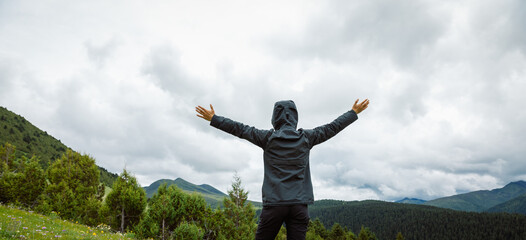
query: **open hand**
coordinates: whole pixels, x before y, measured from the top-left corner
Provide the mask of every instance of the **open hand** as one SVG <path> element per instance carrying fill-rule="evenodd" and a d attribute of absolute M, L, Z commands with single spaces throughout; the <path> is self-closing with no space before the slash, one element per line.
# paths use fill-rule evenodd
<path fill-rule="evenodd" d="M 197 113 L 198 113 L 197 116 L 204 119 L 208 121 L 211 121 L 212 118 L 215 114 L 215 112 L 213 107 L 210 103 L 210 106 L 211 110 L 208 110 L 200 106 L 198 106 L 195 108 Z"/>
<path fill-rule="evenodd" d="M 352 110 L 353 110 L 358 114 L 367 108 L 369 103 L 369 100 L 367 99 L 358 104 L 359 99 L 357 99 L 354 104 L 352 108 Z"/>

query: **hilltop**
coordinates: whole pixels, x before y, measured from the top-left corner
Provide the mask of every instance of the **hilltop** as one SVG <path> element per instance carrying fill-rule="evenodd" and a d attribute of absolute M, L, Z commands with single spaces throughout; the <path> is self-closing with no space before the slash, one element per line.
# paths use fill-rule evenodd
<path fill-rule="evenodd" d="M 24 155 L 28 157 L 35 155 L 39 157 L 39 162 L 43 169 L 45 169 L 52 163 L 59 158 L 65 153 L 67 149 L 71 149 L 59 140 L 50 135 L 45 131 L 41 130 L 28 121 L 23 117 L 3 107 L 0 107 L 0 144 L 4 144 L 7 142 L 16 147 L 17 158 Z M 109 172 L 105 169 L 99 166 L 100 178 L 100 182 L 111 188 L 114 180 L 119 176 L 117 174 Z"/>

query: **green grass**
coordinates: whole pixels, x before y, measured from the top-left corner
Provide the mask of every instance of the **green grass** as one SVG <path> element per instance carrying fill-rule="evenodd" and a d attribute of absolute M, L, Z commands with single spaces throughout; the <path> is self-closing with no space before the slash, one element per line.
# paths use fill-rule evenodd
<path fill-rule="evenodd" d="M 128 233 L 123 235 L 119 233 L 112 233 L 107 225 L 102 224 L 96 227 L 91 227 L 66 220 L 63 220 L 57 215 L 53 213 L 50 216 L 46 216 L 29 211 L 22 210 L 4 205 L 0 205 L 0 239 L 117 239 L 133 239 L 133 234 Z"/>

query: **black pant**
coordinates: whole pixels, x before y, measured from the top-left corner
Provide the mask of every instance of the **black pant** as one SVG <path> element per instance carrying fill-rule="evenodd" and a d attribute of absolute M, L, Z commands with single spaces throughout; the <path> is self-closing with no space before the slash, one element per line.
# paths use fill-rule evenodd
<path fill-rule="evenodd" d="M 264 206 L 260 215 L 260 218 L 256 235 L 256 240 L 274 240 L 284 221 L 287 232 L 287 240 L 294 240 L 299 239 L 304 240 L 307 232 L 309 221 L 308 206 L 305 204 L 298 204 L 300 205 L 280 206 Z"/>

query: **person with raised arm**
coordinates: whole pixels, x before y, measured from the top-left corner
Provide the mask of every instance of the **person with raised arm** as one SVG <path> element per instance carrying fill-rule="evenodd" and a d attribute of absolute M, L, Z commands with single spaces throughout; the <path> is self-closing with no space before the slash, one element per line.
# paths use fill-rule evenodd
<path fill-rule="evenodd" d="M 266 130 L 258 129 L 216 114 L 211 104 L 209 109 L 200 106 L 196 107 L 197 116 L 211 122 L 210 125 L 221 130 L 248 141 L 258 146 L 263 150 L 264 170 L 264 177 L 262 191 L 263 208 L 260 217 L 256 234 L 256 239 L 274 240 L 284 222 L 287 232 L 287 239 L 305 239 L 309 222 L 308 205 L 314 203 L 313 189 L 311 179 L 309 163 L 310 150 L 316 145 L 326 141 L 334 136 L 346 127 L 358 119 L 358 114 L 367 108 L 369 103 L 368 99 L 361 102 L 357 99 L 351 109 L 340 116 L 330 123 L 311 129 L 297 129 L 298 115 L 295 103 L 291 100 L 279 101 L 275 103 L 271 121 L 274 129 Z"/>

